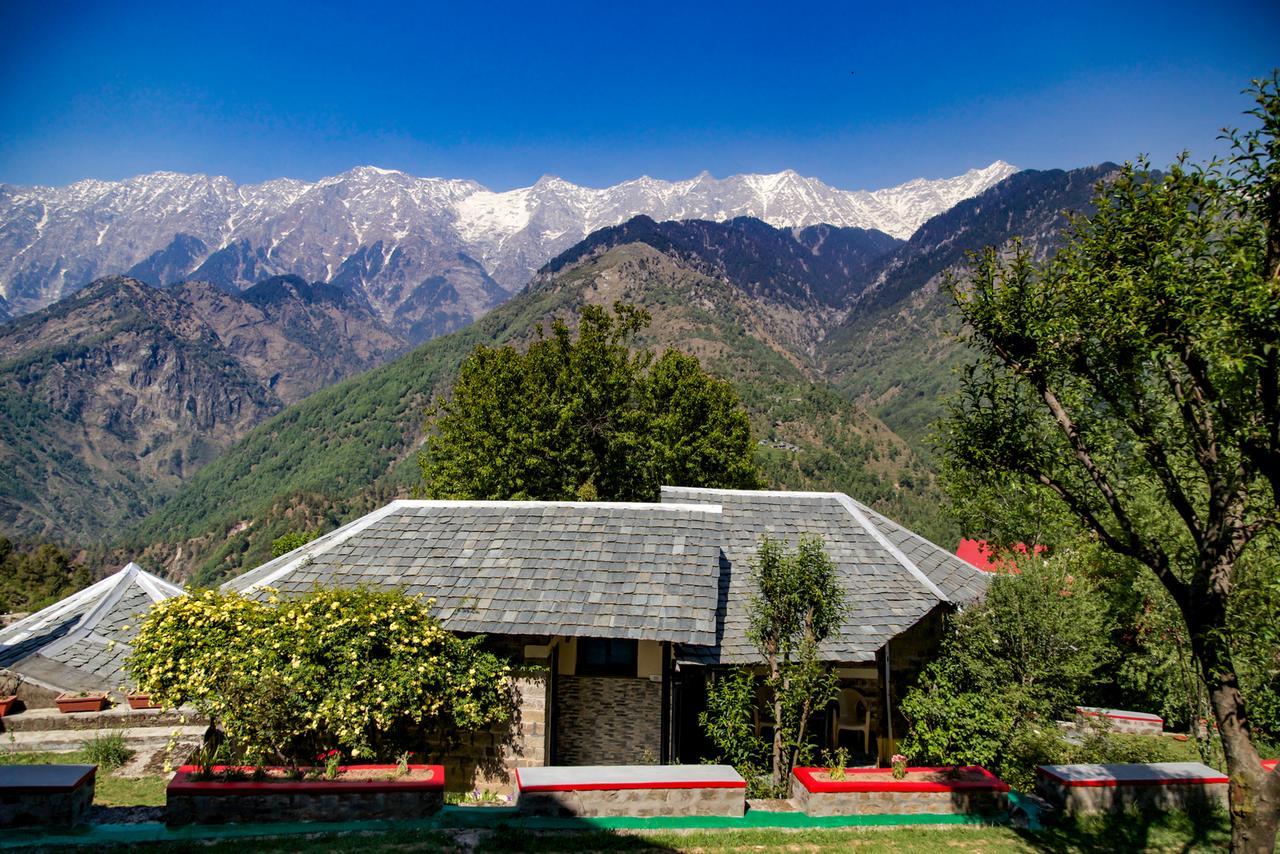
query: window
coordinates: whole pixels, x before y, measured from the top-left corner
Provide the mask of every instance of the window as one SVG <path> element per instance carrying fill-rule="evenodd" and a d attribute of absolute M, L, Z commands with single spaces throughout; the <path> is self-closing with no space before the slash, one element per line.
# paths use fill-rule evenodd
<path fill-rule="evenodd" d="M 630 677 L 634 679 L 637 675 L 637 652 L 638 642 L 634 640 L 582 638 L 577 642 L 577 674 L 587 676 Z"/>

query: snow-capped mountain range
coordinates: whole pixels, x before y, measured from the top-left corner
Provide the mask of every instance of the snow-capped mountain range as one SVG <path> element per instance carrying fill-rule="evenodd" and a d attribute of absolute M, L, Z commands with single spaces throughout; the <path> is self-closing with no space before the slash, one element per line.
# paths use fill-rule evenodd
<path fill-rule="evenodd" d="M 542 264 L 598 229 L 644 214 L 658 220 L 756 217 L 781 228 L 822 223 L 879 230 L 904 240 L 929 218 L 990 187 L 1019 170 L 1001 161 L 950 179 L 917 179 L 895 187 L 872 191 L 844 191 L 791 171 L 717 179 L 706 173 L 689 180 L 672 182 L 643 177 L 603 189 L 581 187 L 551 176 L 529 187 L 496 193 L 471 180 L 416 177 L 396 171 L 363 166 L 313 183 L 288 178 L 241 186 L 227 178 L 159 172 L 116 182 L 86 180 L 62 187 L 29 187 L 0 184 L 0 318 L 29 313 L 67 296 L 98 277 L 124 272 L 160 286 L 195 278 L 237 291 L 271 275 L 293 274 L 362 291 L 383 320 L 413 340 L 425 339 L 470 321 L 520 288 Z"/>

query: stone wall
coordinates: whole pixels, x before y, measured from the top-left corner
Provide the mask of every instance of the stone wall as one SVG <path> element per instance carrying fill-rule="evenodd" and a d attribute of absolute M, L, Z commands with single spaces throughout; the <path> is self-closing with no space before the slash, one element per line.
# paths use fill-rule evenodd
<path fill-rule="evenodd" d="M 424 753 L 427 761 L 444 765 L 446 788 L 451 791 L 490 790 L 501 793 L 511 793 L 514 783 L 512 768 L 539 766 L 547 764 L 548 736 L 546 719 L 547 713 L 547 670 L 528 669 L 516 673 L 515 682 L 519 705 L 514 719 L 507 725 L 480 732 L 460 735 L 449 745 L 435 744 Z"/>
<path fill-rule="evenodd" d="M 518 803 L 520 812 L 537 815 L 591 817 L 612 816 L 646 817 L 663 816 L 717 816 L 742 818 L 745 811 L 745 790 L 741 788 L 644 788 L 602 790 L 533 792 L 521 792 Z"/>
<path fill-rule="evenodd" d="M 574 676 L 558 676 L 555 685 L 555 733 L 556 753 L 554 765 L 655 764 L 661 758 L 661 683 L 645 679 Z"/>
<path fill-rule="evenodd" d="M 976 815 L 999 814 L 1007 809 L 1007 796 L 1004 792 L 984 791 L 918 792 L 811 792 L 793 778 L 791 795 L 798 808 L 807 815 L 816 817 L 844 815 L 947 815 L 955 814 Z"/>
<path fill-rule="evenodd" d="M 1122 812 L 1133 809 L 1149 812 L 1163 812 L 1177 810 L 1200 810 L 1212 807 L 1226 810 L 1228 803 L 1228 783 L 1209 783 L 1194 781 L 1157 785 L 1071 786 L 1041 775 L 1037 780 L 1036 789 L 1038 794 L 1061 808 L 1064 814 L 1071 815 L 1111 812 Z"/>
<path fill-rule="evenodd" d="M 67 827 L 77 824 L 84 820 L 92 804 L 95 790 L 94 780 L 91 776 L 87 781 L 70 791 L 22 791 L 16 790 L 0 792 L 0 827 L 30 826 Z"/>
<path fill-rule="evenodd" d="M 443 804 L 442 790 L 321 793 L 262 792 L 247 794 L 198 794 L 169 792 L 166 799 L 165 820 L 168 825 L 309 821 L 323 822 L 377 819 L 412 819 L 428 817 L 438 812 Z"/>

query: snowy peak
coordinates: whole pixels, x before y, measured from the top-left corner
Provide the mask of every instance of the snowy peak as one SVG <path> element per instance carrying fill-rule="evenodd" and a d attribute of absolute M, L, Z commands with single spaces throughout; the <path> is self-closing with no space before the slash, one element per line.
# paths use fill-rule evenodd
<path fill-rule="evenodd" d="M 687 180 L 669 181 L 646 176 L 601 189 L 585 187 L 545 174 L 532 186 L 496 192 L 470 180 L 415 176 L 375 166 L 363 166 L 313 182 L 285 178 L 241 186 L 224 177 L 158 171 L 117 182 L 86 180 L 62 187 L 25 187 L 0 184 L 0 300 L 14 316 L 33 311 L 72 293 L 96 278 L 131 271 L 163 286 L 195 275 L 237 291 L 268 275 L 293 274 L 310 281 L 342 281 L 344 286 L 364 292 L 385 322 L 395 324 L 404 302 L 414 302 L 415 324 L 436 312 L 422 288 L 451 304 L 449 326 L 483 310 L 524 285 L 541 265 L 596 231 L 644 214 L 658 221 L 696 219 L 723 221 L 750 215 L 779 228 L 821 224 L 877 230 L 906 239 L 925 221 L 993 185 L 1018 170 L 1001 161 L 941 181 L 920 179 L 882 190 L 841 190 L 792 170 L 717 178 L 705 171 Z"/>

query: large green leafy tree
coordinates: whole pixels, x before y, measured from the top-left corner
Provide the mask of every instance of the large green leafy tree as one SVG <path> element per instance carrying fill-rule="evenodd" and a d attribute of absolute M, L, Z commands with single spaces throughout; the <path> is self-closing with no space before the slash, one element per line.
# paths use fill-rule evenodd
<path fill-rule="evenodd" d="M 978 764 L 994 768 L 1010 783 L 1025 784 L 1032 777 L 1022 758 L 1037 740 L 1047 741 L 1046 732 L 1056 733 L 1055 719 L 1069 717 L 1109 655 L 1105 605 L 1083 570 L 1093 559 L 1091 547 L 1082 550 L 1064 549 L 1047 558 L 1028 556 L 1018 559 L 1016 571 L 1003 571 L 992 579 L 984 601 L 951 618 L 940 654 L 928 663 L 918 682 L 903 698 L 902 710 L 910 725 L 901 750 L 920 764 Z"/>
<path fill-rule="evenodd" d="M 670 349 L 657 358 L 648 350 L 632 348 L 636 336 L 651 320 L 644 310 L 618 303 L 612 313 L 592 305 L 582 307 L 576 339 L 568 324 L 558 320 L 523 352 L 511 347 L 478 347 L 464 363 L 450 397 L 435 406 L 426 447 L 420 457 L 425 493 L 434 499 L 655 500 L 662 484 L 752 489 L 760 484 L 748 419 L 732 386 L 705 373 L 695 358 Z"/>
<path fill-rule="evenodd" d="M 1062 250 L 1039 264 L 1017 247 L 1007 254 L 990 249 L 977 258 L 970 278 L 950 283 L 978 354 L 943 430 L 944 451 L 952 466 L 995 480 L 1013 479 L 1067 507 L 1107 548 L 1146 567 L 1168 591 L 1182 618 L 1222 736 L 1229 773 L 1234 850 L 1273 850 L 1280 796 L 1280 774 L 1263 772 L 1234 658 L 1229 630 L 1238 565 L 1252 545 L 1280 523 L 1280 156 L 1280 82 L 1275 77 L 1256 86 L 1258 128 L 1233 135 L 1233 155 L 1197 168 L 1182 159 L 1161 175 L 1132 164 L 1099 190 L 1093 216 L 1074 220 Z"/>

